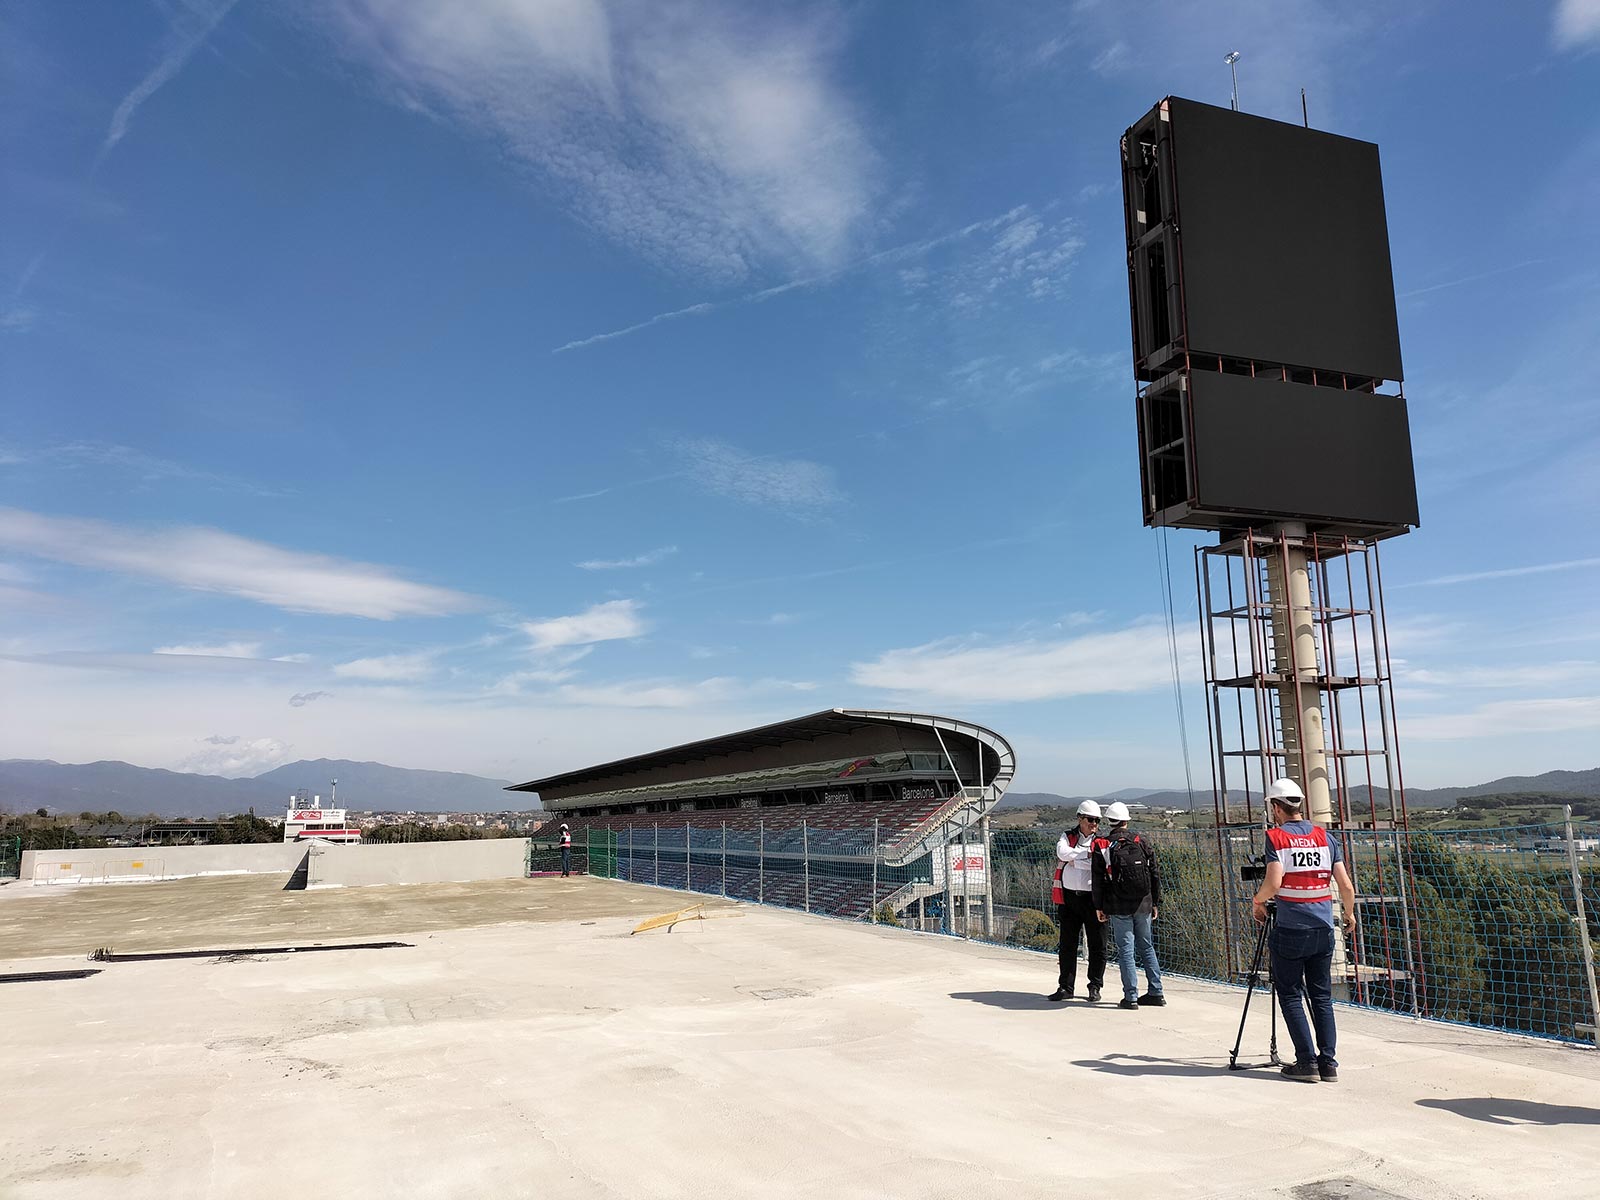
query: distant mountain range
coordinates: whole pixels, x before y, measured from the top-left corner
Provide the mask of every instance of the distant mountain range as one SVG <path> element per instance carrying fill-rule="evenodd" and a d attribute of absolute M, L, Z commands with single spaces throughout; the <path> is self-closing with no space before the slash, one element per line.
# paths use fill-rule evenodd
<path fill-rule="evenodd" d="M 302 788 L 330 802 L 330 780 L 338 779 L 338 803 L 349 809 L 429 812 L 523 810 L 536 807 L 532 794 L 503 792 L 509 782 L 459 773 L 406 769 L 371 762 L 321 759 L 300 761 L 272 769 L 253 778 L 238 779 L 138 767 L 118 760 L 66 765 L 47 760 L 0 760 L 0 811 L 29 812 L 42 807 L 59 814 L 117 811 L 125 815 L 154 814 L 165 817 L 209 817 L 255 809 L 260 816 L 281 816 L 291 794 Z"/>
<path fill-rule="evenodd" d="M 1465 796 L 1513 793 L 1547 793 L 1591 798 L 1600 797 L 1600 767 L 1581 771 L 1556 770 L 1533 776 L 1508 776 L 1477 785 L 1428 789 L 1408 788 L 1405 793 L 1408 807 L 1429 808 L 1448 808 Z M 1065 796 L 1049 793 L 1007 793 L 1001 803 L 1002 808 L 1053 806 L 1074 807 L 1084 799 L 1093 799 L 1101 803 L 1117 800 L 1140 803 L 1155 808 L 1187 808 L 1191 800 L 1187 791 L 1123 789 L 1116 792 L 1093 796 Z M 1197 785 L 1194 795 L 1195 807 L 1209 806 L 1212 801 L 1211 787 Z M 1365 804 L 1368 789 L 1363 785 L 1352 789 L 1352 800 Z M 1387 804 L 1387 789 L 1376 788 L 1376 798 L 1379 806 Z"/>
<path fill-rule="evenodd" d="M 399 768 L 371 762 L 317 759 L 280 766 L 253 778 L 238 779 L 138 767 L 118 760 L 66 765 L 47 760 L 0 760 L 0 811 L 30 812 L 41 806 L 56 814 L 117 811 L 127 815 L 155 814 L 165 817 L 207 817 L 255 809 L 259 815 L 281 815 L 290 794 L 301 788 L 330 799 L 330 781 L 337 778 L 339 803 L 350 809 L 424 812 L 526 810 L 534 807 L 532 794 L 503 792 L 509 782 L 466 774 Z M 1462 796 L 1524 792 L 1600 797 L 1600 767 L 1582 771 L 1551 771 L 1537 776 L 1511 776 L 1472 786 L 1407 790 L 1408 805 L 1423 808 L 1450 807 Z M 1005 808 L 1076 805 L 1082 800 L 1137 802 L 1154 808 L 1185 808 L 1191 802 L 1187 791 L 1127 788 L 1090 797 L 1033 792 L 1009 792 L 1000 803 Z M 1194 806 L 1207 807 L 1212 802 L 1209 787 L 1196 786 Z M 1354 788 L 1353 799 L 1365 803 L 1366 787 Z M 1378 804 L 1386 803 L 1386 791 L 1378 789 Z"/>

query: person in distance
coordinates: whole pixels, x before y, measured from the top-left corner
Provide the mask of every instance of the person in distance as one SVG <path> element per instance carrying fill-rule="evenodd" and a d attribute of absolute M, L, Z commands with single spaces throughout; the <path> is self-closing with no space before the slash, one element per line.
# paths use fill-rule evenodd
<path fill-rule="evenodd" d="M 1093 844 L 1102 816 L 1100 807 L 1095 801 L 1085 800 L 1076 809 L 1077 826 L 1061 835 L 1056 848 L 1058 860 L 1052 896 L 1058 907 L 1060 936 L 1058 952 L 1058 987 L 1047 999 L 1062 1002 L 1074 997 L 1080 935 L 1087 945 L 1088 965 L 1088 1001 L 1097 1003 L 1101 998 L 1106 960 L 1105 928 L 1097 916 L 1092 896 L 1092 864 Z"/>
<path fill-rule="evenodd" d="M 1159 965 L 1153 943 L 1152 922 L 1157 918 L 1160 900 L 1160 876 L 1154 846 L 1129 830 L 1129 811 L 1123 802 L 1114 802 L 1103 813 L 1111 829 L 1094 841 L 1092 895 L 1098 921 L 1109 923 L 1118 958 L 1124 996 L 1118 1007 L 1125 1010 L 1166 1005 Z M 1139 996 L 1137 964 L 1144 969 L 1148 991 Z"/>
<path fill-rule="evenodd" d="M 1304 795 L 1296 782 L 1282 777 L 1268 787 L 1267 796 L 1273 827 L 1266 832 L 1266 873 L 1253 899 L 1253 916 L 1262 925 L 1268 920 L 1268 902 L 1276 900 L 1276 916 L 1269 939 L 1273 983 L 1296 1056 L 1296 1061 L 1281 1068 L 1283 1077 L 1302 1082 L 1337 1082 L 1336 1032 L 1331 985 L 1331 967 L 1334 948 L 1332 885 L 1337 883 L 1347 937 L 1355 935 L 1354 890 L 1338 841 L 1303 816 Z M 1310 1001 L 1311 1025 L 1307 1022 L 1305 1002 Z"/>

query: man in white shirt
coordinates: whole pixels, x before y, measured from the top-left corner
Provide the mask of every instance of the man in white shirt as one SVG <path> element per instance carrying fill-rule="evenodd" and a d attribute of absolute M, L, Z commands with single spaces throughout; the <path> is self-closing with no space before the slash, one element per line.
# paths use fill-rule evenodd
<path fill-rule="evenodd" d="M 1092 897 L 1092 844 L 1098 832 L 1102 814 L 1099 804 L 1089 799 L 1077 806 L 1077 827 L 1063 834 L 1057 845 L 1058 864 L 1052 896 L 1057 905 L 1060 934 L 1058 954 L 1058 989 L 1047 998 L 1052 1001 L 1063 1001 L 1074 997 L 1080 935 L 1088 944 L 1088 998 L 1091 1003 L 1100 1001 L 1106 962 L 1105 926 L 1099 921 Z"/>

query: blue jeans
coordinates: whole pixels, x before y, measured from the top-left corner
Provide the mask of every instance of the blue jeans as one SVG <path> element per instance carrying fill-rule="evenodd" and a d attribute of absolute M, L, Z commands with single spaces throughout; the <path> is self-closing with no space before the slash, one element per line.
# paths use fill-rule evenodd
<path fill-rule="evenodd" d="M 1163 991 L 1161 976 L 1152 938 L 1152 917 L 1148 912 L 1125 916 L 1107 914 L 1119 965 L 1125 999 L 1136 1000 L 1139 994 L 1136 961 L 1143 966 L 1150 994 L 1160 996 Z"/>
<path fill-rule="evenodd" d="M 1295 1048 L 1296 1062 L 1303 1065 L 1315 1062 L 1327 1066 L 1335 1066 L 1336 1033 L 1331 991 L 1331 968 L 1334 945 L 1333 927 L 1291 928 L 1275 925 L 1269 943 L 1273 981 L 1285 1024 Z M 1308 1025 L 1306 1013 L 1306 1001 L 1310 1005 L 1311 1021 Z M 1312 1024 L 1315 1028 L 1315 1047 L 1312 1040 Z"/>
<path fill-rule="evenodd" d="M 560 851 L 561 863 L 561 873 L 564 877 L 570 874 L 571 862 L 571 851 L 570 847 L 563 846 Z"/>

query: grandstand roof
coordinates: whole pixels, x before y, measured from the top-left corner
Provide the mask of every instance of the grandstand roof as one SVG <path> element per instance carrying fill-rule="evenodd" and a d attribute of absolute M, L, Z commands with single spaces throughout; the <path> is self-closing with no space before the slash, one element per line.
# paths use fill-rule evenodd
<path fill-rule="evenodd" d="M 1009 743 L 996 732 L 969 722 L 929 714 L 843 709 L 829 709 L 809 715 L 626 758 L 512 786 L 506 790 L 541 792 L 556 789 L 602 790 L 618 778 L 661 768 L 681 767 L 740 754 L 754 753 L 798 743 L 886 728 L 927 729 L 974 741 L 987 750 L 990 767 L 981 783 L 1004 787 L 1015 771 L 1015 755 Z"/>

